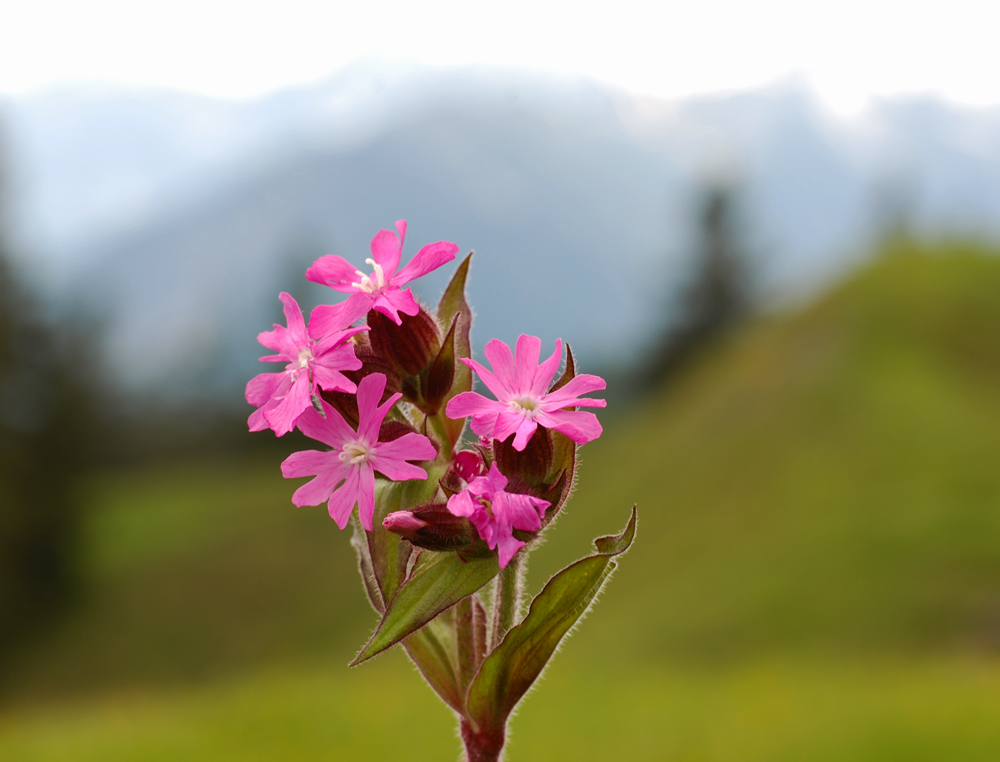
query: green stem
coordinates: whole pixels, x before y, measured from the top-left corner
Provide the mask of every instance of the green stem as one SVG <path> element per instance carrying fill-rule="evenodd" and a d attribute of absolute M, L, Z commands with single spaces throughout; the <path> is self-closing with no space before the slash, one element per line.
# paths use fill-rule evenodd
<path fill-rule="evenodd" d="M 493 611 L 489 647 L 490 652 L 496 648 L 513 625 L 520 610 L 522 587 L 522 563 L 521 554 L 517 554 L 496 578 L 493 599 Z"/>
<path fill-rule="evenodd" d="M 427 416 L 426 420 L 429 428 L 435 435 L 442 445 L 442 453 L 446 460 L 451 457 L 451 453 L 453 448 L 443 416 L 443 411 L 433 415 Z"/>

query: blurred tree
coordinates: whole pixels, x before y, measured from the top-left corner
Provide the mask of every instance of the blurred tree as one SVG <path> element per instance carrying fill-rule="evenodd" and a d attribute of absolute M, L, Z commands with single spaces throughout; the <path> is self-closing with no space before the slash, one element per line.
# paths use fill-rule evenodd
<path fill-rule="evenodd" d="M 0 659 L 17 642 L 66 604 L 77 585 L 77 550 L 81 515 L 75 490 L 79 476 L 93 448 L 89 446 L 95 409 L 91 393 L 89 353 L 80 338 L 86 336 L 86 328 L 61 331 L 44 319 L 41 306 L 18 274 L 6 231 L 4 184 L 0 181 Z"/>
<path fill-rule="evenodd" d="M 711 185 L 703 191 L 698 208 L 698 241 L 691 276 L 680 294 L 674 318 L 652 353 L 646 376 L 648 385 L 656 384 L 675 374 L 707 345 L 729 329 L 746 312 L 750 302 L 750 275 L 747 255 L 742 246 L 737 208 L 737 193 L 733 185 Z"/>

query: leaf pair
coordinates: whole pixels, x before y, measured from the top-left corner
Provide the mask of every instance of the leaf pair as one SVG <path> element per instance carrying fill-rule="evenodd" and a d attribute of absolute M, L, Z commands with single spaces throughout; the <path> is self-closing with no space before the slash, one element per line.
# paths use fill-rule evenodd
<path fill-rule="evenodd" d="M 635 536 L 637 515 L 634 506 L 629 522 L 621 534 L 595 539 L 596 553 L 578 561 L 556 574 L 533 601 L 525 620 L 511 628 L 499 645 L 483 659 L 484 611 L 474 594 L 500 572 L 495 558 L 475 559 L 463 563 L 454 553 L 422 553 L 385 608 L 379 627 L 351 665 L 357 665 L 401 641 L 426 679 L 447 704 L 470 721 L 476 731 L 494 735 L 503 732 L 507 717 L 548 663 L 561 641 L 590 606 L 616 566 L 614 558 L 628 550 Z"/>

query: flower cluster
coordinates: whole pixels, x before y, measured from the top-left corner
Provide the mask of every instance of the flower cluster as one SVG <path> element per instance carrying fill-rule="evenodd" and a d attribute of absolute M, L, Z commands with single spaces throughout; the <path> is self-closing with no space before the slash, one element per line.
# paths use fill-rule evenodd
<path fill-rule="evenodd" d="M 555 380 L 564 360 L 562 340 L 542 363 L 539 338 L 522 334 L 514 350 L 495 338 L 484 348 L 491 370 L 469 357 L 471 314 L 463 294 L 467 259 L 435 314 L 418 303 L 406 284 L 455 259 L 459 247 L 445 240 L 424 246 L 408 264 L 400 266 L 407 225 L 399 220 L 395 231 L 380 230 L 371 241 L 370 273 L 362 271 L 337 255 L 322 256 L 305 272 L 308 279 L 349 295 L 345 302 L 315 307 L 307 328 L 300 307 L 288 293 L 281 293 L 287 325 L 259 334 L 259 342 L 276 353 L 260 360 L 287 363 L 281 372 L 260 374 L 249 382 L 245 397 L 256 409 L 248 420 L 251 432 L 271 428 L 278 437 L 294 429 L 332 449 L 295 452 L 282 463 L 285 478 L 315 477 L 295 491 L 291 501 L 297 506 L 327 504 L 331 516 L 343 530 L 357 505 L 360 524 L 368 533 L 375 530 L 377 479 L 394 482 L 435 479 L 423 503 L 379 516 L 382 526 L 426 550 L 452 550 L 467 558 L 495 552 L 501 569 L 547 524 L 569 495 L 576 457 L 566 458 L 558 436 L 578 446 L 597 438 L 603 430 L 595 415 L 576 408 L 605 406 L 604 400 L 580 396 L 606 387 L 600 377 L 576 373 L 570 353 L 562 379 Z M 467 418 L 479 442 L 460 450 Z M 496 399 L 471 390 L 473 371 Z"/>
<path fill-rule="evenodd" d="M 597 538 L 592 553 L 558 572 L 527 607 L 522 606 L 524 558 L 568 500 L 576 478 L 577 448 L 601 436 L 602 427 L 592 409 L 605 407 L 605 400 L 585 395 L 606 388 L 601 377 L 577 373 L 572 351 L 560 341 L 543 361 L 541 339 L 522 334 L 513 349 L 495 338 L 484 345 L 488 367 L 472 359 L 472 313 L 464 294 L 472 254 L 461 261 L 435 309 L 420 304 L 406 285 L 456 258 L 458 246 L 446 241 L 428 244 L 401 268 L 406 222 L 373 237 L 367 272 L 334 255 L 323 256 L 308 269 L 306 278 L 349 296 L 342 303 L 315 307 L 307 326 L 296 300 L 282 292 L 286 324 L 260 334 L 259 341 L 274 352 L 261 360 L 286 363 L 282 371 L 262 374 L 249 381 L 245 398 L 256 408 L 248 420 L 251 431 L 271 428 L 278 437 L 295 430 L 326 447 L 293 452 L 281 465 L 285 478 L 312 477 L 296 489 L 291 500 L 298 507 L 325 504 L 341 530 L 354 520 L 354 545 L 366 594 L 381 621 L 354 661 L 356 665 L 400 643 L 433 690 L 456 713 L 467 762 L 498 762 L 503 752 L 508 718 L 576 622 L 588 610 L 636 533 L 636 510 L 620 535 Z M 476 376 L 491 396 L 472 391 Z"/>

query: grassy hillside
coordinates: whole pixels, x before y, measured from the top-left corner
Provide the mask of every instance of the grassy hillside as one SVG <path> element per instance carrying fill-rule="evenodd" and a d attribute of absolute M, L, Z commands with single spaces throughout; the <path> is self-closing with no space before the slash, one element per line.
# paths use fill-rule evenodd
<path fill-rule="evenodd" d="M 994 759 L 1000 748 L 1000 467 L 1000 259 L 969 247 L 950 246 L 928 251 L 895 249 L 845 284 L 794 314 L 759 321 L 708 354 L 686 376 L 646 404 L 610 421 L 605 437 L 583 449 L 580 488 L 543 548 L 531 557 L 532 587 L 585 551 L 592 537 L 620 528 L 633 501 L 640 506 L 640 535 L 605 595 L 514 723 L 513 759 L 555 759 L 559 744 L 571 744 L 574 759 L 600 758 L 601 750 L 616 749 L 628 759 Z M 85 487 L 95 509 L 90 546 L 91 594 L 68 623 L 19 661 L 0 720 L 0 757 L 16 759 L 238 759 L 386 757 L 404 750 L 414 758 L 439 759 L 456 751 L 447 711 L 434 701 L 397 653 L 351 672 L 343 665 L 374 622 L 355 575 L 348 541 L 320 509 L 293 509 L 275 460 L 167 466 L 96 477 Z"/>

